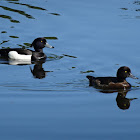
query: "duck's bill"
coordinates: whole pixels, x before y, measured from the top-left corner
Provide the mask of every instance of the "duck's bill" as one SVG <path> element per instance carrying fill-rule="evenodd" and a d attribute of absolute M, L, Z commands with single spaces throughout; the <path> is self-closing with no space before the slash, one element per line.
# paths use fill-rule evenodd
<path fill-rule="evenodd" d="M 130 73 L 129 76 L 130 77 L 134 79 L 139 79 L 131 74 L 133 73 Z"/>
<path fill-rule="evenodd" d="M 50 45 L 47 43 L 46 42 L 45 47 L 51 48 L 55 48 L 54 47 Z"/>

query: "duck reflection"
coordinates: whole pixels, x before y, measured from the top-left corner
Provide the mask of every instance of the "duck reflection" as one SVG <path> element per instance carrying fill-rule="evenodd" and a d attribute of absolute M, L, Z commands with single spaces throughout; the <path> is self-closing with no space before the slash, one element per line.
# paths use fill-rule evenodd
<path fill-rule="evenodd" d="M 30 68 L 32 75 L 33 73 L 34 78 L 41 79 L 45 78 L 46 77 L 46 73 L 49 72 L 53 72 L 51 71 L 45 71 L 43 67 L 43 65 L 44 61 L 39 61 L 35 62 L 35 64 L 32 70 L 31 66 Z"/>
<path fill-rule="evenodd" d="M 9 59 L 9 61 L 8 59 L 6 63 L 10 65 L 31 65 L 33 63 L 30 61 L 25 61 L 15 60 Z"/>
<path fill-rule="evenodd" d="M 33 69 L 31 66 L 29 67 L 32 74 L 34 78 L 41 79 L 45 78 L 46 77 L 46 73 L 49 72 L 54 72 L 52 71 L 45 71 L 43 67 L 43 65 L 46 61 L 45 60 L 35 61 L 34 62 L 30 61 L 24 61 L 14 60 L 10 59 L 8 60 L 2 59 L 4 60 L 1 60 L 0 64 L 16 65 L 20 66 L 29 65 L 33 65 L 34 63 Z"/>
<path fill-rule="evenodd" d="M 138 98 L 126 98 L 127 93 L 131 90 L 100 90 L 100 92 L 108 94 L 111 93 L 118 92 L 116 99 L 116 102 L 119 109 L 125 110 L 129 109 L 130 105 L 130 103 L 133 99 L 134 100 Z"/>
<path fill-rule="evenodd" d="M 117 105 L 120 109 L 124 110 L 129 109 L 130 105 L 130 102 L 133 100 L 138 98 L 126 98 L 127 92 L 129 91 L 121 91 L 119 92 L 118 93 L 118 94 L 116 98 Z"/>

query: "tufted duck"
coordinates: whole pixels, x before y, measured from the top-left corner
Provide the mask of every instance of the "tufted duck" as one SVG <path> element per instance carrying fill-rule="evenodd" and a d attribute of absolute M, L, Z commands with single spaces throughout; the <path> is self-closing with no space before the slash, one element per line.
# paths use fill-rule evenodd
<path fill-rule="evenodd" d="M 48 57 L 43 53 L 43 48 L 46 47 L 50 48 L 54 48 L 54 47 L 48 44 L 45 38 L 40 38 L 42 37 L 38 38 L 37 38 L 32 42 L 31 47 L 33 46 L 35 51 L 29 50 L 30 49 L 16 48 L 4 49 L 0 49 L 0 56 L 3 57 L 4 57 L 15 60 L 21 60 L 26 61 L 24 60 L 33 61 L 45 59 Z"/>
<path fill-rule="evenodd" d="M 87 76 L 87 77 L 89 80 L 89 86 L 95 86 L 96 88 L 105 89 L 127 89 L 131 87 L 131 86 L 126 80 L 127 77 L 132 77 L 130 78 L 139 79 L 135 77 L 131 74 L 131 71 L 129 67 L 123 66 L 124 67 L 120 67 L 117 72 L 117 77 L 99 77 Z"/>

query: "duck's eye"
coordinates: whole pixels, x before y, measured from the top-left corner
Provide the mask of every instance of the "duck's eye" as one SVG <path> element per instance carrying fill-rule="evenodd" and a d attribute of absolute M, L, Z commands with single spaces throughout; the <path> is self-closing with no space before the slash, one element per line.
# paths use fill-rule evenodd
<path fill-rule="evenodd" d="M 124 72 L 127 73 L 127 71 Z"/>
<path fill-rule="evenodd" d="M 43 42 L 42 40 L 41 42 Z"/>

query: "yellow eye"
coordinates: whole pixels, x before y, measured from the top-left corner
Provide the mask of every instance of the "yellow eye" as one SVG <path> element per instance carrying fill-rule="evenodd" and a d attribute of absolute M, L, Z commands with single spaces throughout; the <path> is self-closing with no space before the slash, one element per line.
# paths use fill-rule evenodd
<path fill-rule="evenodd" d="M 43 42 L 42 40 L 41 42 Z"/>
<path fill-rule="evenodd" d="M 124 72 L 127 73 L 127 71 Z"/>

